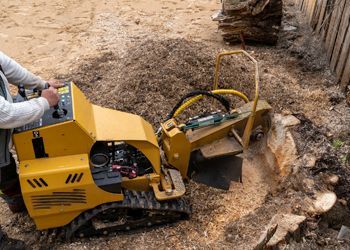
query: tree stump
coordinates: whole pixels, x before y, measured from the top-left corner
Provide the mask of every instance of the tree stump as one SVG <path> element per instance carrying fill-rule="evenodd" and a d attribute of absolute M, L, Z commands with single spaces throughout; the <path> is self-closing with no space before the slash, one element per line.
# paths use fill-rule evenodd
<path fill-rule="evenodd" d="M 247 42 L 260 43 L 273 45 L 277 43 L 279 30 L 281 25 L 282 13 L 282 0 L 222 0 L 222 11 L 220 15 L 212 20 L 219 21 L 219 29 L 222 33 L 224 40 L 231 43 L 239 42 L 243 42 L 242 39 Z"/>

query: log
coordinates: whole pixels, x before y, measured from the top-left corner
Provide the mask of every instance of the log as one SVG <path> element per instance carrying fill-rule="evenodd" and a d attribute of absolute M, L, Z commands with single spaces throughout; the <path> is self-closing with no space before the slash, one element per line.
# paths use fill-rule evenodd
<path fill-rule="evenodd" d="M 268 44 L 275 45 L 278 39 L 278 35 L 281 24 L 282 14 L 282 0 L 223 0 L 221 15 L 217 21 L 219 21 L 219 28 L 225 41 L 232 43 L 241 42 L 241 36 L 243 35 L 245 41 L 248 42 Z"/>

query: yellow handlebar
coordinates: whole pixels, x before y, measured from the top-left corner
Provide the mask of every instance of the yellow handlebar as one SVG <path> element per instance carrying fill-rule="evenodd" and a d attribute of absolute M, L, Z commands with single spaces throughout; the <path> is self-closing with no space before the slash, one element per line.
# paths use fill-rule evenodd
<path fill-rule="evenodd" d="M 243 50 L 235 50 L 237 51 L 233 51 L 223 52 L 219 53 L 216 59 L 215 73 L 214 78 L 214 89 L 215 91 L 218 87 L 219 76 L 220 68 L 222 57 L 230 55 L 238 54 L 242 54 L 249 58 L 254 64 L 255 66 L 255 96 L 253 102 L 252 114 L 249 118 L 243 134 L 243 140 L 244 148 L 247 148 L 249 144 L 250 136 L 254 123 L 256 112 L 257 103 L 259 98 L 259 84 L 260 80 L 259 73 L 259 68 L 258 63 L 250 54 Z"/>
<path fill-rule="evenodd" d="M 222 57 L 230 55 L 239 54 L 243 54 L 246 56 L 254 63 L 255 67 L 255 93 L 254 102 L 255 100 L 257 101 L 259 97 L 259 83 L 260 79 L 259 72 L 259 68 L 258 63 L 250 54 L 243 50 L 236 50 L 234 51 L 222 52 L 217 55 L 216 60 L 215 70 L 214 81 L 214 85 L 213 90 L 218 89 L 219 79 L 220 67 L 222 59 Z"/>
<path fill-rule="evenodd" d="M 218 85 L 220 68 L 222 57 L 235 54 L 243 54 L 247 57 L 254 63 L 255 67 L 255 97 L 254 97 L 252 110 L 247 122 L 242 138 L 243 146 L 245 150 L 248 147 L 250 139 L 251 132 L 255 121 L 256 109 L 259 97 L 259 71 L 258 62 L 249 54 L 243 50 L 235 50 L 237 51 L 232 51 L 219 53 L 216 59 L 215 71 L 214 82 L 214 88 L 211 92 L 214 94 L 231 94 L 239 97 L 243 99 L 246 103 L 250 102 L 247 96 L 241 92 L 231 89 L 218 89 Z M 174 113 L 173 117 L 175 117 L 182 113 L 187 107 L 196 102 L 202 99 L 205 95 L 199 95 L 194 97 L 193 97 L 182 104 Z"/>

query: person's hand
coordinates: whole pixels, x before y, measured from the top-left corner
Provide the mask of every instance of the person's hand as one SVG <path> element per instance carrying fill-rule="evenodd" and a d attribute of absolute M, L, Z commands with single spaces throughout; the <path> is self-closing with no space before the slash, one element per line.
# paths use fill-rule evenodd
<path fill-rule="evenodd" d="M 42 90 L 41 95 L 41 97 L 44 97 L 48 102 L 50 107 L 52 107 L 58 104 L 59 100 L 59 96 L 57 91 L 58 90 L 53 87 L 51 87 L 48 89 Z"/>
<path fill-rule="evenodd" d="M 65 86 L 65 84 L 56 80 L 50 79 L 52 80 L 50 80 L 46 82 L 50 85 L 49 86 L 54 88 L 57 89 L 61 87 Z"/>

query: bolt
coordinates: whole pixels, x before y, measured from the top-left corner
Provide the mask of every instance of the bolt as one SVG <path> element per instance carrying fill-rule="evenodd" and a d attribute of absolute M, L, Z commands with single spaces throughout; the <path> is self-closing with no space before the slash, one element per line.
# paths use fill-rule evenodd
<path fill-rule="evenodd" d="M 126 230 L 130 230 L 130 227 L 128 226 L 127 225 Z"/>
<path fill-rule="evenodd" d="M 255 139 L 258 141 L 260 141 L 264 136 L 264 134 L 263 133 L 259 133 L 257 134 Z"/>
<path fill-rule="evenodd" d="M 173 190 L 169 188 L 170 189 L 166 189 L 165 191 L 167 195 L 171 195 L 173 192 Z"/>
<path fill-rule="evenodd" d="M 83 232 L 82 234 L 81 232 L 79 235 L 80 238 L 83 238 L 84 236 Z"/>
<path fill-rule="evenodd" d="M 152 226 L 152 224 L 153 223 L 149 222 L 148 221 L 147 226 Z"/>

